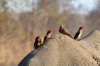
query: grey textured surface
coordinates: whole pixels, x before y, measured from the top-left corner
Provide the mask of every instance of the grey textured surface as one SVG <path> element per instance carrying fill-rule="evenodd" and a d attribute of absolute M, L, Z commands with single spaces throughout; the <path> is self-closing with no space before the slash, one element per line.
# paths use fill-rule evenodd
<path fill-rule="evenodd" d="M 18 66 L 100 66 L 100 31 L 96 31 L 94 32 L 90 35 L 83 39 L 79 41 L 76 41 L 67 36 L 61 34 L 53 36 L 53 37 L 45 42 L 44 45 L 39 48 L 35 50 L 34 50 L 27 55 L 19 64 Z"/>

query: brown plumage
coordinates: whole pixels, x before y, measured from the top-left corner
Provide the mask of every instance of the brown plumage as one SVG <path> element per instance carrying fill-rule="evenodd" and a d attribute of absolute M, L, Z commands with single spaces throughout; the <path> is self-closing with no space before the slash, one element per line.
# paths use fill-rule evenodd
<path fill-rule="evenodd" d="M 44 42 L 49 38 L 51 37 L 51 33 L 52 31 L 53 30 L 49 29 L 46 34 L 44 38 Z"/>
<path fill-rule="evenodd" d="M 34 47 L 35 49 L 39 47 L 42 43 L 42 40 L 40 36 L 38 36 L 35 38 Z"/>
<path fill-rule="evenodd" d="M 83 33 L 83 27 L 80 27 L 78 31 L 78 33 L 77 31 L 74 37 L 75 40 L 79 40 L 81 37 Z"/>
<path fill-rule="evenodd" d="M 72 38 L 71 33 L 70 35 L 69 31 L 65 30 L 64 26 L 62 25 L 60 25 L 59 32 Z"/>

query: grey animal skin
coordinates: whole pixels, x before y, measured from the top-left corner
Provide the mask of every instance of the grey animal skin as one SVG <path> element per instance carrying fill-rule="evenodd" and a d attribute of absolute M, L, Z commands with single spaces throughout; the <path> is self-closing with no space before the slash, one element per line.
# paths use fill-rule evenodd
<path fill-rule="evenodd" d="M 53 36 L 52 39 L 47 40 L 42 46 L 32 51 L 20 62 L 18 66 L 100 66 L 100 31 L 96 31 L 94 32 L 90 35 L 79 41 L 77 41 L 65 35 L 61 34 Z"/>

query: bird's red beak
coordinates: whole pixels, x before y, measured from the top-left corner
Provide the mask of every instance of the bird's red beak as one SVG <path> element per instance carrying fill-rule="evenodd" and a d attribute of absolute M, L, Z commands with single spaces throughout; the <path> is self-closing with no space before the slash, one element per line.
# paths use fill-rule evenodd
<path fill-rule="evenodd" d="M 50 33 L 54 30 L 50 29 L 46 32 Z"/>

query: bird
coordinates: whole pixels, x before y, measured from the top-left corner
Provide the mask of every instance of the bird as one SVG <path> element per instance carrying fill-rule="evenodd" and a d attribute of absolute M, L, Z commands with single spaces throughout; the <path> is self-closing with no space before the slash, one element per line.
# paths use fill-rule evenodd
<path fill-rule="evenodd" d="M 81 26 L 80 28 L 79 26 L 79 29 L 76 33 L 74 37 L 75 40 L 80 40 L 80 36 L 81 37 L 83 33 L 83 28 L 85 28 Z"/>
<path fill-rule="evenodd" d="M 46 35 L 44 37 L 44 41 L 42 42 L 44 42 L 51 37 L 51 33 L 53 30 L 52 29 L 48 29 Z"/>
<path fill-rule="evenodd" d="M 59 32 L 72 38 L 71 33 L 70 35 L 69 31 L 65 30 L 65 29 L 63 24 L 61 24 L 59 28 Z"/>
<path fill-rule="evenodd" d="M 38 35 L 35 39 L 34 46 L 33 48 L 35 49 L 39 47 L 43 42 L 42 43 L 42 38 L 39 36 Z"/>

